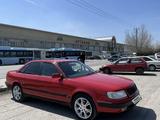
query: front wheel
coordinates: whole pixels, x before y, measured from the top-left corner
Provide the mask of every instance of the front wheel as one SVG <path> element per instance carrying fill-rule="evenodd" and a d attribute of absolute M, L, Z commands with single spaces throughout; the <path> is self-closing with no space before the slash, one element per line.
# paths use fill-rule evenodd
<path fill-rule="evenodd" d="M 0 65 L 2 65 L 2 61 L 0 59 Z"/>
<path fill-rule="evenodd" d="M 24 59 L 20 59 L 19 62 L 19 64 L 24 64 L 25 62 L 25 60 Z"/>
<path fill-rule="evenodd" d="M 103 73 L 107 74 L 111 74 L 112 73 L 110 68 L 104 68 L 103 71 Z"/>
<path fill-rule="evenodd" d="M 78 118 L 78 119 L 83 120 L 93 120 L 96 116 L 97 114 L 95 105 L 92 99 L 86 95 L 79 95 L 75 97 L 73 101 L 73 105 L 72 106 L 75 113 Z"/>
<path fill-rule="evenodd" d="M 157 68 L 153 65 L 150 65 L 149 68 L 150 71 L 155 71 L 156 69 Z"/>
<path fill-rule="evenodd" d="M 18 102 L 22 102 L 24 100 L 24 96 L 21 88 L 20 85 L 16 84 L 12 87 L 12 95 L 14 100 Z"/>

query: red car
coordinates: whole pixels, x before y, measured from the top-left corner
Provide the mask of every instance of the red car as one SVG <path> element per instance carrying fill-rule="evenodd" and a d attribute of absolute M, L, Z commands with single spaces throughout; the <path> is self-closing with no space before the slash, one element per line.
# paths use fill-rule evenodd
<path fill-rule="evenodd" d="M 37 96 L 35 97 L 43 98 L 60 103 L 66 104 L 72 108 L 78 118 L 83 120 L 94 119 L 98 112 L 106 112 L 117 113 L 122 112 L 126 110 L 131 106 L 135 105 L 141 100 L 141 96 L 139 95 L 139 91 L 133 81 L 126 78 L 111 76 L 104 74 L 96 72 L 86 65 L 78 61 L 70 60 L 35 60 L 37 61 L 32 61 L 23 66 L 21 69 L 15 71 L 11 71 L 7 73 L 6 80 L 6 85 L 13 90 L 12 91 L 13 99 L 18 102 L 22 102 L 25 99 L 26 95 Z"/>
<path fill-rule="evenodd" d="M 147 71 L 147 64 L 142 58 L 134 57 L 125 57 L 127 58 L 122 58 L 110 64 L 105 65 L 100 68 L 100 71 L 104 71 L 103 72 L 108 74 L 114 72 L 114 71 L 117 72 L 136 72 L 136 74 L 143 74 L 146 69 Z"/>

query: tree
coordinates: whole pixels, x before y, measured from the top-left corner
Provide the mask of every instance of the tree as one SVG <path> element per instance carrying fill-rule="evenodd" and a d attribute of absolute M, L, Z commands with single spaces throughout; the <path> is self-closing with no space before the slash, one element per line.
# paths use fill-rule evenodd
<path fill-rule="evenodd" d="M 147 30 L 144 25 L 140 25 L 142 26 L 134 28 L 133 29 L 130 33 L 129 30 L 126 34 L 125 43 L 133 47 L 130 47 L 132 51 L 137 53 L 139 55 L 146 54 L 150 54 L 152 53 L 154 49 L 153 50 L 152 40 L 153 40 L 151 35 Z"/>
<path fill-rule="evenodd" d="M 156 42 L 155 47 L 155 52 L 160 52 L 160 43 L 158 42 Z"/>

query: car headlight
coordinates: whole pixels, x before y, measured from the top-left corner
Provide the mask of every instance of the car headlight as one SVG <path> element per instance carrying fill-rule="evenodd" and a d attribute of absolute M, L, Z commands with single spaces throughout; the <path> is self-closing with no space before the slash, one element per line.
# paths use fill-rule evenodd
<path fill-rule="evenodd" d="M 123 98 L 127 96 L 126 92 L 123 90 L 119 91 L 113 92 L 107 92 L 107 94 L 108 98 L 113 99 L 119 99 Z"/>

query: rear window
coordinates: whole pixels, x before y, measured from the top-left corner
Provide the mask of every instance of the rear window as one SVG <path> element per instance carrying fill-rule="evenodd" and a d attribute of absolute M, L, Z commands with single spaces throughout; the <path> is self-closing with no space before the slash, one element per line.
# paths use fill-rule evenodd
<path fill-rule="evenodd" d="M 152 61 L 152 59 L 145 57 L 142 58 L 146 61 Z"/>
<path fill-rule="evenodd" d="M 130 62 L 131 63 L 142 63 L 143 61 L 139 58 L 132 58 Z"/>

